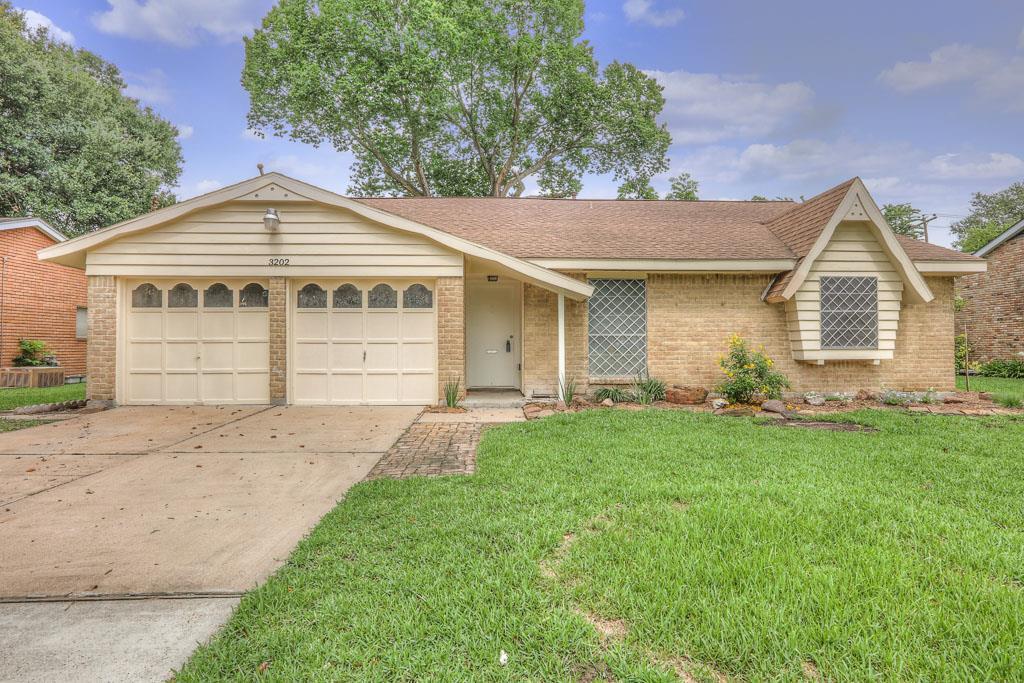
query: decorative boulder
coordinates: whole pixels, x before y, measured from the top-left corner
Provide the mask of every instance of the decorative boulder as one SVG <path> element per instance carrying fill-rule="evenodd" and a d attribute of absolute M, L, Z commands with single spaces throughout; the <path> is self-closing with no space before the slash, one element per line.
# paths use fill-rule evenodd
<path fill-rule="evenodd" d="M 711 404 L 713 409 L 720 410 L 724 408 L 729 405 L 728 401 L 724 399 L 720 398 L 715 398 Z"/>
<path fill-rule="evenodd" d="M 697 386 L 674 386 L 666 390 L 666 401 L 673 404 L 690 405 L 699 405 L 704 403 L 709 393 L 707 389 Z"/>
<path fill-rule="evenodd" d="M 762 410 L 767 412 L 781 414 L 788 412 L 786 405 L 782 400 L 769 400 L 762 403 L 761 406 Z"/>
<path fill-rule="evenodd" d="M 600 402 L 601 405 L 606 407 L 610 407 L 614 406 L 614 401 L 610 398 L 606 398 Z"/>
<path fill-rule="evenodd" d="M 814 406 L 821 406 L 825 404 L 825 400 L 824 396 L 815 392 L 809 392 L 804 395 L 804 402 L 809 405 Z"/>

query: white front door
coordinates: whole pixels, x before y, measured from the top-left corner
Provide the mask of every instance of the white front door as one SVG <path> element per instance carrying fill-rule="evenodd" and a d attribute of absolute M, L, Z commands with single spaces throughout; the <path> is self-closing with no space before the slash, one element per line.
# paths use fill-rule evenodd
<path fill-rule="evenodd" d="M 468 351 L 467 386 L 475 388 L 518 388 L 520 384 L 519 375 L 521 346 L 518 328 L 521 284 L 515 281 L 505 280 L 494 282 L 483 280 L 469 280 L 467 296 L 467 347 Z"/>
<path fill-rule="evenodd" d="M 311 405 L 338 404 L 404 404 L 425 405 L 437 402 L 436 355 L 436 325 L 433 280 L 296 279 L 291 284 L 291 398 L 292 403 Z"/>

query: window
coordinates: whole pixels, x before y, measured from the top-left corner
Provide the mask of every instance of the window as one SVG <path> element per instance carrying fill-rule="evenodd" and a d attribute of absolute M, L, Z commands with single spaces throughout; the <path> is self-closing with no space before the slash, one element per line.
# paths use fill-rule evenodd
<path fill-rule="evenodd" d="M 432 308 L 432 291 L 422 284 L 417 283 L 410 286 L 403 293 L 403 308 L 422 309 L 428 309 Z"/>
<path fill-rule="evenodd" d="M 588 341 L 590 376 L 611 378 L 632 377 L 646 372 L 647 331 L 646 326 L 646 281 L 637 279 L 601 279 L 590 281 L 594 288 L 594 292 L 588 303 L 589 332 Z"/>
<path fill-rule="evenodd" d="M 250 283 L 240 290 L 239 302 L 239 306 L 243 308 L 268 308 L 268 290 L 258 283 Z"/>
<path fill-rule="evenodd" d="M 132 292 L 132 307 L 137 308 L 158 308 L 162 307 L 162 291 L 155 286 L 149 283 L 144 283 L 135 288 Z"/>
<path fill-rule="evenodd" d="M 198 306 L 198 291 L 185 283 L 179 283 L 169 290 L 168 297 L 168 308 L 194 308 Z"/>
<path fill-rule="evenodd" d="M 77 307 L 76 312 L 76 338 L 81 339 L 86 339 L 88 330 L 88 309 L 85 307 Z"/>
<path fill-rule="evenodd" d="M 316 284 L 311 283 L 304 286 L 298 293 L 298 308 L 310 308 L 314 309 L 327 307 L 327 291 Z"/>
<path fill-rule="evenodd" d="M 338 287 L 333 293 L 333 308 L 338 309 L 358 309 L 362 308 L 362 293 L 354 284 L 345 284 Z"/>
<path fill-rule="evenodd" d="M 875 349 L 878 345 L 877 278 L 849 276 L 837 277 L 821 277 L 820 284 L 821 310 L 821 349 Z"/>
<path fill-rule="evenodd" d="M 231 308 L 234 304 L 234 298 L 232 290 L 222 283 L 214 283 L 204 291 L 203 304 L 205 308 Z"/>
<path fill-rule="evenodd" d="M 370 290 L 368 297 L 368 302 L 369 308 L 397 308 L 397 291 L 388 285 L 383 283 L 377 285 Z"/>

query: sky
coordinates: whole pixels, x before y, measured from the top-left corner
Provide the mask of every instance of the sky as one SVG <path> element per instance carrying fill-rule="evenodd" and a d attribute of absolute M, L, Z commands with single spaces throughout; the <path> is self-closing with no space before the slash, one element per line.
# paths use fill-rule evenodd
<path fill-rule="evenodd" d="M 666 100 L 663 119 L 673 135 L 670 172 L 655 178 L 655 188 L 665 193 L 670 176 L 685 170 L 699 180 L 701 199 L 749 199 L 752 195 L 810 197 L 856 174 L 863 178 L 878 203 L 907 202 L 939 217 L 930 227 L 932 241 L 949 245 L 948 225 L 967 214 L 972 193 L 996 191 L 1024 178 L 1024 3 L 1020 0 L 861 0 L 856 3 L 808 0 L 588 0 L 585 34 L 602 66 L 613 60 L 631 62 L 661 82 Z M 15 0 L 33 25 L 46 25 L 55 38 L 95 52 L 122 70 L 128 92 L 179 127 L 185 162 L 177 195 L 185 199 L 255 175 L 257 164 L 339 192 L 345 192 L 351 155 L 276 138 L 261 139 L 246 128 L 248 96 L 239 83 L 244 56 L 242 37 L 253 32 L 274 0 Z M 615 197 L 616 183 L 609 177 L 586 177 L 582 197 Z"/>

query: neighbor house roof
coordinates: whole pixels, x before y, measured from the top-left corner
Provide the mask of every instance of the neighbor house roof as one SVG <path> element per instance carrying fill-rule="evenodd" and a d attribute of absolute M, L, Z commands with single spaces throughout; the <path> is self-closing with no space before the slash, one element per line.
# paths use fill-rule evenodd
<path fill-rule="evenodd" d="M 0 217 L 0 231 L 27 228 L 34 228 L 58 242 L 63 242 L 68 239 L 65 235 L 41 219 L 32 217 Z"/>
<path fill-rule="evenodd" d="M 978 250 L 973 254 L 979 258 L 986 256 L 998 247 L 1011 239 L 1024 232 L 1024 219 L 1012 226 Z"/>

